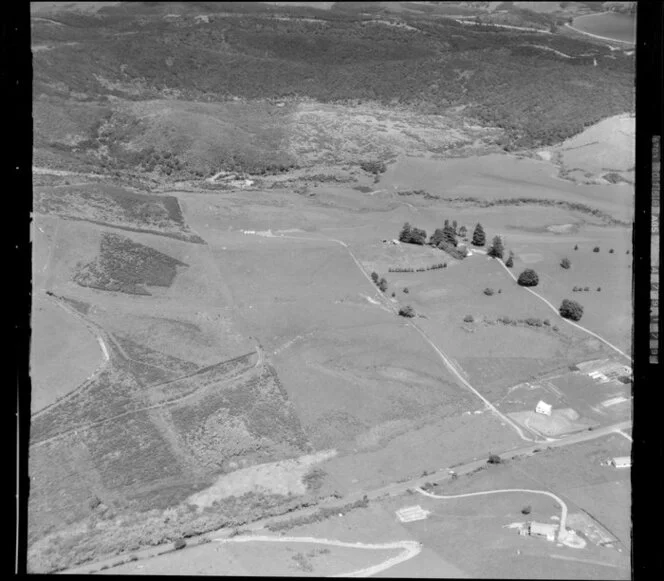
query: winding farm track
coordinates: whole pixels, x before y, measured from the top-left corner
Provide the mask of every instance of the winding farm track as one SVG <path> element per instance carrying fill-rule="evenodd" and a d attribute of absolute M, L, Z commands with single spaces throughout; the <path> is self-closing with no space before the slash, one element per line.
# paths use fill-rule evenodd
<path fill-rule="evenodd" d="M 558 309 L 556 309 L 554 305 L 546 299 L 528 287 L 522 287 L 542 301 L 561 319 L 567 323 L 596 338 L 627 359 L 631 362 L 631 357 L 610 342 L 599 335 L 580 325 L 572 321 L 561 316 Z M 505 265 L 502 260 L 497 259 L 498 262 L 514 281 L 517 282 L 517 278 Z"/>
<path fill-rule="evenodd" d="M 445 500 L 495 494 L 504 493 L 528 493 L 544 495 L 551 497 L 560 505 L 561 509 L 560 524 L 558 534 L 558 541 L 562 542 L 568 537 L 568 532 L 566 528 L 566 524 L 568 512 L 568 508 L 565 502 L 559 497 L 551 492 L 539 490 L 525 489 L 501 489 L 454 495 L 436 495 L 428 492 L 418 487 L 416 491 L 423 495 L 431 498 Z"/>
<path fill-rule="evenodd" d="M 408 560 L 418 555 L 422 549 L 422 545 L 414 541 L 399 541 L 383 543 L 363 543 L 359 542 L 353 543 L 314 537 L 266 536 L 256 536 L 221 538 L 214 538 L 214 542 L 227 543 L 255 542 L 309 543 L 358 549 L 379 550 L 402 549 L 403 552 L 395 557 L 390 558 L 377 565 L 347 573 L 335 575 L 332 577 L 368 577 L 386 570 L 400 563 Z"/>

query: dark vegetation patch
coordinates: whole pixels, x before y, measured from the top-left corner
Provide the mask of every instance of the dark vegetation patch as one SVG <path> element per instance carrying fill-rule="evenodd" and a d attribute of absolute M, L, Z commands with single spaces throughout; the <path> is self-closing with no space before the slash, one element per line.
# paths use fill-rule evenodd
<path fill-rule="evenodd" d="M 77 391 L 59 405 L 51 406 L 32 419 L 31 430 L 31 445 L 54 437 L 89 428 L 97 429 L 108 422 L 126 421 L 130 414 L 154 405 L 172 402 L 201 389 L 236 376 L 251 367 L 252 353 L 205 367 L 183 375 L 177 367 L 169 369 L 124 358 L 114 343 L 110 342 L 108 346 L 111 359 L 110 364 L 91 380 L 87 380 Z M 142 347 L 143 353 L 153 360 L 160 358 L 163 354 L 154 352 L 146 347 Z M 183 361 L 178 366 L 185 367 L 190 364 Z"/>
<path fill-rule="evenodd" d="M 424 267 L 413 268 L 411 267 L 389 267 L 387 272 L 397 272 L 401 273 L 410 272 L 422 272 L 432 270 L 442 269 L 447 267 L 447 263 L 438 263 Z"/>
<path fill-rule="evenodd" d="M 275 455 L 282 456 L 283 450 L 287 449 L 293 453 L 308 451 L 308 441 L 297 416 L 274 369 L 268 366 L 246 379 L 224 389 L 211 391 L 199 401 L 168 408 L 169 421 L 181 436 L 194 457 L 201 463 L 215 466 L 217 470 L 231 461 L 244 458 L 256 463 L 275 460 Z M 219 443 L 224 431 L 232 424 L 237 426 L 244 435 L 220 449 Z"/>
<path fill-rule="evenodd" d="M 71 426 L 77 411 L 80 420 L 89 421 L 95 411 L 102 422 L 92 430 L 83 430 L 64 439 L 57 439 L 31 450 L 31 471 L 39 475 L 31 493 L 31 544 L 57 528 L 59 534 L 51 537 L 47 548 L 39 554 L 42 569 L 71 565 L 107 554 L 135 551 L 143 547 L 185 538 L 224 526 L 237 527 L 249 521 L 297 508 L 304 504 L 279 495 L 248 494 L 219 500 L 199 514 L 189 510 L 183 503 L 190 495 L 211 485 L 219 474 L 220 464 L 239 456 L 253 461 L 282 459 L 310 451 L 308 441 L 273 369 L 268 367 L 229 387 L 216 386 L 195 403 L 175 403 L 173 407 L 138 411 L 115 419 L 109 416 L 127 407 L 128 400 L 138 402 L 147 390 L 125 373 L 87 393 L 86 401 L 66 402 L 51 414 L 49 421 L 38 419 L 32 442 Z M 198 374 L 193 388 L 224 380 L 250 368 L 250 354 L 225 363 L 225 373 Z M 243 450 L 233 442 L 237 434 L 229 431 L 229 419 L 240 421 L 247 429 L 249 445 Z M 85 536 L 67 530 L 66 526 L 87 520 L 89 525 Z M 227 412 L 220 422 L 209 421 L 220 411 Z M 167 518 L 162 510 L 178 506 Z"/>
<path fill-rule="evenodd" d="M 135 242 L 129 238 L 112 233 L 104 232 L 101 239 L 99 255 L 91 262 L 80 266 L 73 279 L 82 286 L 108 291 L 113 291 L 139 295 L 150 295 L 145 286 L 170 287 L 177 273 L 177 266 L 189 266 L 150 247 Z"/>
<path fill-rule="evenodd" d="M 108 94 L 131 99 L 155 98 L 174 90 L 185 100 L 221 100 L 235 96 L 251 99 L 305 97 L 327 102 L 373 100 L 439 111 L 453 105 L 469 105 L 467 113 L 482 123 L 506 129 L 507 148 L 541 145 L 561 141 L 603 118 L 633 109 L 633 59 L 619 53 L 611 59 L 600 58 L 609 48 L 562 36 L 543 37 L 536 34 L 461 25 L 449 19 L 435 19 L 411 11 L 389 16 L 415 29 L 366 23 L 378 13 L 386 14 L 380 6 L 340 7 L 334 10 L 242 4 L 230 9 L 225 6 L 206 5 L 209 23 L 197 21 L 185 10 L 179 19 L 164 20 L 162 7 L 128 6 L 104 8 L 97 16 L 62 15 L 69 25 L 61 27 L 38 24 L 33 28 L 34 42 L 77 40 L 81 44 L 35 53 L 35 92 L 92 99 Z M 540 44 L 573 57 L 565 60 L 550 50 L 529 50 L 521 44 Z M 274 20 L 269 14 L 280 14 L 291 18 Z M 593 67 L 595 56 L 603 66 Z"/>
<path fill-rule="evenodd" d="M 191 232 L 185 222 L 177 199 L 172 196 L 162 196 L 135 193 L 121 188 L 105 185 L 89 184 L 84 186 L 69 186 L 53 188 L 41 188 L 35 192 L 34 208 L 36 212 L 83 220 L 124 229 L 163 235 L 195 243 L 205 243 L 202 239 Z"/>
<path fill-rule="evenodd" d="M 178 376 L 190 374 L 200 368 L 197 364 L 174 357 L 147 347 L 136 342 L 124 335 L 114 334 L 114 338 L 127 356 L 132 359 L 139 362 L 156 366 L 175 372 Z"/>
<path fill-rule="evenodd" d="M 511 206 L 534 205 L 549 207 L 557 207 L 595 216 L 610 225 L 632 226 L 629 222 L 617 219 L 605 212 L 582 203 L 572 202 L 561 200 L 523 197 L 517 198 L 503 198 L 487 200 L 471 196 L 465 197 L 456 197 L 452 198 L 433 195 L 423 190 L 415 190 L 410 192 L 399 192 L 399 195 L 420 195 L 427 199 L 434 199 L 460 205 L 470 205 L 482 208 L 498 206 Z M 598 248 L 595 252 L 600 252 Z"/>

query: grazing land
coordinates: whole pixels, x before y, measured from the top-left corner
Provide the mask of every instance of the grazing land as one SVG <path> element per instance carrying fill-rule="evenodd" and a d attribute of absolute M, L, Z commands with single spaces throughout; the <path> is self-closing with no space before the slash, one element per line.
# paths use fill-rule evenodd
<path fill-rule="evenodd" d="M 395 2 L 49 3 L 31 6 L 34 73 L 33 323 L 28 572 L 89 571 L 124 574 L 301 575 L 626 578 L 629 574 L 629 470 L 608 465 L 609 458 L 629 456 L 631 401 L 631 290 L 634 153 L 633 54 L 566 29 L 569 18 L 599 12 L 599 3 L 456 3 Z M 562 510 L 553 497 L 565 499 L 570 537 L 558 544 L 516 530 L 531 521 L 555 524 Z M 563 299 L 578 301 L 584 311 L 577 322 L 560 316 Z M 523 287 L 516 280 L 525 269 L 535 270 L 537 286 Z M 428 495 L 461 495 L 492 489 L 496 494 L 447 500 Z"/>

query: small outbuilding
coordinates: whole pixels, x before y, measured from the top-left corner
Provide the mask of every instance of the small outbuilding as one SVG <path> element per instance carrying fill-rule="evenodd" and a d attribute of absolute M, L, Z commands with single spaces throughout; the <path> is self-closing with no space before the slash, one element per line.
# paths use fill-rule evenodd
<path fill-rule="evenodd" d="M 537 405 L 535 409 L 535 412 L 541 414 L 549 416 L 551 416 L 552 412 L 552 405 L 540 400 Z"/>
<path fill-rule="evenodd" d="M 558 525 L 546 523 L 530 522 L 527 526 L 527 531 L 530 536 L 534 536 L 546 538 L 549 541 L 555 541 L 558 529 Z"/>
<path fill-rule="evenodd" d="M 624 457 L 615 457 L 611 459 L 610 463 L 613 467 L 618 468 L 631 468 L 631 457 L 626 456 Z"/>

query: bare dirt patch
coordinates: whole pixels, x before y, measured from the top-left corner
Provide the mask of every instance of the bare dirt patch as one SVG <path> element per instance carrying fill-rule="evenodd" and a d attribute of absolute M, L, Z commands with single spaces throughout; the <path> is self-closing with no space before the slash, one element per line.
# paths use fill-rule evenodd
<path fill-rule="evenodd" d="M 300 495 L 305 493 L 306 489 L 302 479 L 312 466 L 334 456 L 335 451 L 325 451 L 314 454 L 302 456 L 298 458 L 262 464 L 238 470 L 227 475 L 223 475 L 214 485 L 190 497 L 187 502 L 200 508 L 212 505 L 215 501 L 231 496 L 241 496 L 246 493 L 257 491 L 268 492 L 286 496 L 291 494 Z"/>

